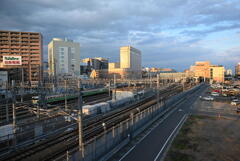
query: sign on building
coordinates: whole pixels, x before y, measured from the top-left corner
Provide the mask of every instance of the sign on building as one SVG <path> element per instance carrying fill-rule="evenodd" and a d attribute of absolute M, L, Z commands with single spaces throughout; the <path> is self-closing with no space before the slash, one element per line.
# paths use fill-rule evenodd
<path fill-rule="evenodd" d="M 3 56 L 3 65 L 22 65 L 22 60 L 21 56 Z"/>

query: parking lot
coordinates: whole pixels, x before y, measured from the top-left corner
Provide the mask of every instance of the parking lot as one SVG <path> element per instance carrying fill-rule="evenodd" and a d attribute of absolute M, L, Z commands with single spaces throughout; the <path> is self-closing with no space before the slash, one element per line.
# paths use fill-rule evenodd
<path fill-rule="evenodd" d="M 213 89 L 209 88 L 205 91 L 204 95 L 201 96 L 203 98 L 200 98 L 194 103 L 193 108 L 194 109 L 200 111 L 214 112 L 217 113 L 222 114 L 220 113 L 227 114 L 237 114 L 236 110 L 238 109 L 236 108 L 240 106 L 240 105 L 234 106 L 235 105 L 231 105 L 231 101 L 235 98 L 231 97 L 233 96 L 225 97 L 220 94 L 219 96 L 211 96 L 211 92 L 212 90 Z M 212 100 L 203 100 L 205 99 L 202 99 L 207 97 L 211 97 L 214 99 Z"/>

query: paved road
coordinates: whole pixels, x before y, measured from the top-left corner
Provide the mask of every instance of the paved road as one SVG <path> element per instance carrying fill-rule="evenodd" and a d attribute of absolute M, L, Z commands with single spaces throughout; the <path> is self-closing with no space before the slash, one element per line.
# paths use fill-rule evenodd
<path fill-rule="evenodd" d="M 121 161 L 160 161 L 162 157 L 163 153 L 167 146 L 169 142 L 182 124 L 185 120 L 187 116 L 192 110 L 192 106 L 193 104 L 199 96 L 203 93 L 205 88 L 202 88 L 190 96 L 184 101 L 180 104 L 172 111 L 166 116 L 164 120 L 162 120 L 156 128 L 155 128 L 149 133 L 138 143 L 125 154 L 120 160 Z"/>

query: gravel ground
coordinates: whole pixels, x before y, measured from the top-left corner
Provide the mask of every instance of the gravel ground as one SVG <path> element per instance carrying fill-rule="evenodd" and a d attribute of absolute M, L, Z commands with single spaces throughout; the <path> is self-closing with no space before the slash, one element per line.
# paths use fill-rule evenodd
<path fill-rule="evenodd" d="M 213 117 L 203 116 L 191 116 L 185 123 L 174 140 L 166 156 L 165 161 L 239 161 L 240 147 L 240 120 Z"/>

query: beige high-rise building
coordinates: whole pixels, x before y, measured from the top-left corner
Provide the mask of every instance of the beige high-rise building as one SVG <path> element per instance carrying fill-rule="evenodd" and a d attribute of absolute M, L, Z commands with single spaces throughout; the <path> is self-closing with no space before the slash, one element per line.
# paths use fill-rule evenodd
<path fill-rule="evenodd" d="M 137 49 L 132 47 L 133 46 L 125 46 L 120 48 L 120 68 L 128 68 L 134 71 L 141 71 L 141 51 Z"/>
<path fill-rule="evenodd" d="M 141 55 L 141 51 L 131 46 L 124 46 L 120 48 L 120 63 L 109 63 L 109 67 L 108 72 L 110 77 L 112 77 L 114 74 L 118 77 L 116 78 L 133 79 L 141 78 L 142 76 Z"/>
<path fill-rule="evenodd" d="M 11 79 L 23 81 L 37 82 L 42 79 L 43 73 L 43 65 L 42 42 L 42 37 L 41 33 L 35 32 L 30 32 L 8 31 L 0 31 L 0 70 L 2 70 L 6 71 L 11 75 L 16 75 L 16 77 L 11 78 Z"/>
<path fill-rule="evenodd" d="M 65 75 L 74 77 L 80 75 L 80 44 L 71 40 L 66 39 L 54 38 L 48 45 L 48 54 L 49 72 L 49 76 L 52 77 L 56 76 L 60 78 Z"/>
<path fill-rule="evenodd" d="M 120 48 L 120 68 L 117 69 L 116 67 L 115 72 L 119 73 L 119 76 L 120 74 L 122 78 L 141 78 L 141 69 L 142 71 L 141 62 L 141 51 L 131 46 L 124 46 Z M 111 70 L 110 73 L 115 71 L 113 70 L 115 69 L 109 69 Z"/>
<path fill-rule="evenodd" d="M 225 70 L 223 66 L 219 66 L 213 65 L 210 67 L 210 79 L 216 82 L 217 82 L 221 83 L 219 82 L 224 82 L 224 72 Z"/>

